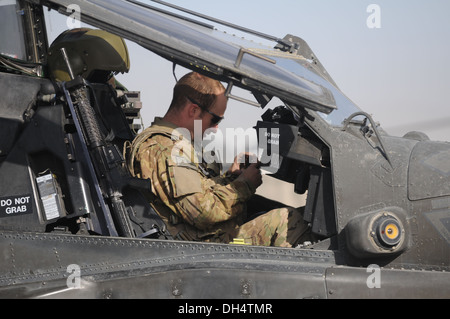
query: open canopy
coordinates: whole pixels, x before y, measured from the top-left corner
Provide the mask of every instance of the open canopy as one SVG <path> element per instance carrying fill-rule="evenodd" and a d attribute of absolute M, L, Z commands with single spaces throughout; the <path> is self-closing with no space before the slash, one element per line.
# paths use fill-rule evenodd
<path fill-rule="evenodd" d="M 327 114 L 337 108 L 333 92 L 335 88 L 325 77 L 319 75 L 313 62 L 300 55 L 269 47 L 265 47 L 243 39 L 224 35 L 207 24 L 194 21 L 186 17 L 167 14 L 140 2 L 123 0 L 48 0 L 46 4 L 67 15 L 71 14 L 74 7 L 79 6 L 82 21 L 94 26 L 111 32 L 133 41 L 171 61 L 228 83 L 230 88 L 235 85 L 251 91 L 260 102 L 276 96 L 288 104 L 319 111 Z"/>

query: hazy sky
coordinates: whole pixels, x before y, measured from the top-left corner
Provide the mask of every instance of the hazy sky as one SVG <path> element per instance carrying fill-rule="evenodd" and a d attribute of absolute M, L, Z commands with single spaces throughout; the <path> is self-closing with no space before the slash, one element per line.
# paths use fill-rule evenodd
<path fill-rule="evenodd" d="M 450 1 L 446 0 L 371 0 L 317 0 L 313 1 L 293 0 L 230 0 L 224 1 L 212 0 L 170 0 L 169 2 L 281 38 L 290 33 L 306 40 L 341 90 L 365 111 L 372 114 L 391 135 L 401 136 L 410 130 L 419 130 L 428 134 L 431 139 L 450 141 L 450 76 L 450 21 L 448 17 L 450 10 Z M 149 125 L 155 116 L 164 114 L 170 102 L 174 80 L 172 73 L 172 65 L 136 45 L 129 43 L 132 67 L 129 74 L 118 77 L 131 90 L 141 90 L 145 110 L 143 114 L 145 124 Z M 259 118 L 260 111 L 251 106 L 231 101 L 222 127 L 253 126 Z M 55 34 L 59 32 L 55 18 L 48 26 Z M 184 74 L 185 70 L 178 68 L 177 72 L 178 78 Z M 370 4 L 375 4 L 377 10 L 368 12 Z M 151 1 L 141 1 L 155 5 Z M 223 28 L 219 25 L 215 25 L 219 29 Z"/>

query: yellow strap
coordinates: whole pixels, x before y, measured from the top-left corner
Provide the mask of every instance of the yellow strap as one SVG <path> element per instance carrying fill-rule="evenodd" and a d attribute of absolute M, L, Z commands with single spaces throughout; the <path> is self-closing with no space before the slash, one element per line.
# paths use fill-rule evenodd
<path fill-rule="evenodd" d="M 230 244 L 245 245 L 251 245 L 250 243 L 246 243 L 245 240 L 246 239 L 234 238 L 232 242 L 230 242 Z"/>

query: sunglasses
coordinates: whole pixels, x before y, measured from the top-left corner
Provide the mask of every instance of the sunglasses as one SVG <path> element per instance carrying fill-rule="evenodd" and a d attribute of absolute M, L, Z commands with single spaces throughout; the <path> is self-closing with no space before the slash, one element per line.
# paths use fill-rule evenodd
<path fill-rule="evenodd" d="M 211 123 L 211 125 L 218 125 L 223 119 L 224 121 L 224 117 L 219 116 L 210 111 L 205 107 L 193 99 L 189 97 L 187 97 L 190 102 L 198 106 L 199 108 L 208 113 L 212 116 Z"/>

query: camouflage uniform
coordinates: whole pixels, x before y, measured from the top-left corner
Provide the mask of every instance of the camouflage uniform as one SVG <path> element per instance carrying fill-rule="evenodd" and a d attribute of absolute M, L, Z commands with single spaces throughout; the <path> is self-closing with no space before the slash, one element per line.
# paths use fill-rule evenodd
<path fill-rule="evenodd" d="M 131 170 L 134 176 L 146 179 L 151 178 L 152 192 L 158 197 L 151 202 L 155 209 L 167 224 L 169 230 L 176 238 L 186 240 L 228 243 L 236 238 L 244 239 L 246 243 L 257 245 L 290 247 L 300 241 L 306 230 L 301 214 L 296 209 L 286 208 L 271 211 L 244 224 L 246 217 L 246 203 L 257 190 L 244 179 L 218 175 L 196 159 L 195 150 L 189 134 L 182 135 L 173 124 L 165 122 L 161 118 L 156 118 L 154 123 L 137 137 L 133 143 L 132 149 L 136 153 L 131 159 Z"/>

